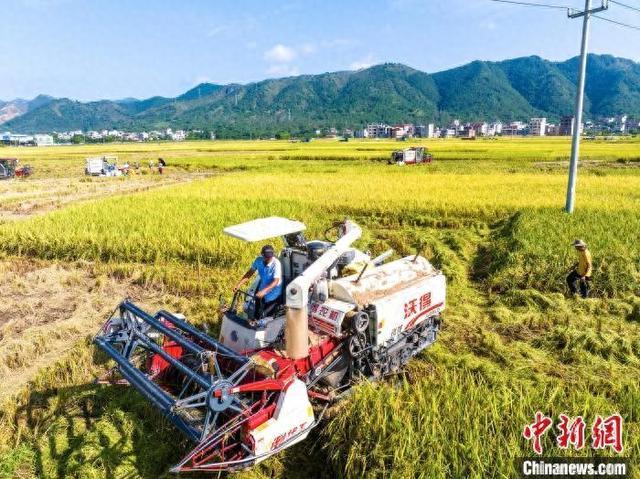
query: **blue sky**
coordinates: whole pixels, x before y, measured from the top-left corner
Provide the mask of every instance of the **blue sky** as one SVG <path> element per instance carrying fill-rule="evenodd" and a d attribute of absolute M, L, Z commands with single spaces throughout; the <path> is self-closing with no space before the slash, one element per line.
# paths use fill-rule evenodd
<path fill-rule="evenodd" d="M 29 98 L 41 93 L 84 100 L 131 97 L 174 96 L 203 81 L 219 83 L 249 82 L 271 77 L 359 68 L 382 62 L 401 62 L 429 73 L 460 65 L 476 59 L 497 60 L 535 54 L 552 60 L 563 60 L 576 55 L 579 49 L 580 21 L 567 19 L 563 11 L 527 8 L 494 3 L 487 0 L 400 0 L 336 1 L 297 0 L 283 1 L 261 0 L 3 0 L 0 4 L 0 49 L 2 56 L 0 72 L 0 99 Z M 596 20 L 592 29 L 591 52 L 612 54 L 640 61 L 640 33 Z M 640 25 L 640 14 L 613 5 L 607 17 Z M 536 0 L 578 7 L 585 4 L 583 0 Z"/>

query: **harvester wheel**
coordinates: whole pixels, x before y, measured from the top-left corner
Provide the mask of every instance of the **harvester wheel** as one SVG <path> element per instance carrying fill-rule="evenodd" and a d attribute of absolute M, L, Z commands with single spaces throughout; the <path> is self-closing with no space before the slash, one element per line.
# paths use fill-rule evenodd
<path fill-rule="evenodd" d="M 354 330 L 358 333 L 364 333 L 368 329 L 370 321 L 367 312 L 360 312 L 353 318 L 353 324 Z"/>

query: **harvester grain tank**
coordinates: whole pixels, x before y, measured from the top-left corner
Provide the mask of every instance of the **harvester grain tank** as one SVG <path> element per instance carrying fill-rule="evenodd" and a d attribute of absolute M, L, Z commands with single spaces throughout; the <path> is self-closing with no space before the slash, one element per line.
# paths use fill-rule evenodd
<path fill-rule="evenodd" d="M 306 438 L 312 428 L 318 424 L 327 405 L 339 398 L 360 378 L 379 379 L 399 371 L 410 359 L 435 341 L 441 325 L 440 315 L 445 307 L 446 284 L 444 275 L 418 254 L 385 263 L 392 254 L 391 250 L 375 258 L 351 246 L 363 234 L 359 226 L 348 220 L 337 223 L 325 233 L 324 239 L 308 241 L 304 236 L 305 224 L 284 218 L 270 217 L 255 220 L 226 228 L 225 234 L 247 242 L 257 242 L 280 236 L 285 244 L 279 256 L 282 265 L 284 286 L 281 301 L 256 318 L 255 297 L 259 284 L 259 278 L 245 291 L 236 291 L 230 304 L 221 308 L 222 322 L 219 341 L 188 323 L 183 316 L 163 311 L 150 315 L 128 300 L 123 302 L 94 339 L 96 344 L 116 362 L 117 366 L 102 378 L 102 382 L 125 382 L 133 386 L 152 403 L 197 446 L 173 468 L 174 472 L 235 470 L 249 467 Z"/>
<path fill-rule="evenodd" d="M 401 165 L 408 164 L 431 163 L 433 158 L 432 156 L 425 147 L 419 146 L 421 147 L 413 147 L 392 152 L 389 164 L 394 164 Z"/>

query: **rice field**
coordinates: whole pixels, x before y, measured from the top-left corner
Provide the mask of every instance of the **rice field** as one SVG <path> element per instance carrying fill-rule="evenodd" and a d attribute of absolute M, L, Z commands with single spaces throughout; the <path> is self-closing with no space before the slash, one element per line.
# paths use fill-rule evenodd
<path fill-rule="evenodd" d="M 148 304 L 183 312 L 192 321 L 216 331 L 218 296 L 228 295 L 233 282 L 256 253 L 255 248 L 222 235 L 222 227 L 261 216 L 280 215 L 305 221 L 313 238 L 335 219 L 351 217 L 366 231 L 358 246 L 376 253 L 392 247 L 399 256 L 421 250 L 449 277 L 449 301 L 444 330 L 436 346 L 414 361 L 405 375 L 392 382 L 359 385 L 353 396 L 334 408 L 323 426 L 305 442 L 239 477 L 513 477 L 517 458 L 531 454 L 531 447 L 522 437 L 522 430 L 537 410 L 570 416 L 621 413 L 625 420 L 625 455 L 636 470 L 639 466 L 640 322 L 640 140 L 584 141 L 576 215 L 563 214 L 569 139 L 452 140 L 424 141 L 436 158 L 434 164 L 402 168 L 385 164 L 390 152 L 419 142 L 364 141 L 295 143 L 278 141 L 165 143 L 134 145 L 92 145 L 38 149 L 0 149 L 0 156 L 17 156 L 36 167 L 36 178 L 0 186 L 0 205 L 20 206 L 19 194 L 60 196 L 37 184 L 45 174 L 72 188 L 81 185 L 84 156 L 115 153 L 123 160 L 142 163 L 161 156 L 169 162 L 168 177 L 144 172 L 153 187 L 141 191 L 126 189 L 136 178 L 115 179 L 124 188 L 64 202 L 47 212 L 0 224 L 0 259 L 8 264 L 31 262 L 75 268 L 94 283 L 115 282 L 147 295 Z M 89 340 L 80 334 L 76 343 L 39 372 L 6 406 L 0 421 L 0 477 L 161 477 L 180 454 L 172 429 L 135 394 L 96 387 L 90 381 L 106 366 L 95 358 Z M 594 297 L 583 302 L 565 297 L 564 277 L 575 260 L 569 243 L 580 236 L 590 244 L 595 259 Z M 547 438 L 546 448 L 552 456 L 567 455 Z M 176 174 L 202 175 L 171 183 Z"/>

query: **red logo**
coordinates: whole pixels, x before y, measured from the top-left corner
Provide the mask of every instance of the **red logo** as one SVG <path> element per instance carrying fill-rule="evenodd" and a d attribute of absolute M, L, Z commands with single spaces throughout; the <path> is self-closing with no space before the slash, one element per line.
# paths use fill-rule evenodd
<path fill-rule="evenodd" d="M 623 418 L 618 414 L 614 414 L 605 419 L 598 415 L 592 427 L 592 449 L 605 449 L 606 447 L 610 447 L 617 453 L 623 452 L 622 435 Z"/>
<path fill-rule="evenodd" d="M 622 439 L 623 419 L 618 413 L 605 418 L 597 415 L 591 428 L 591 445 L 593 449 L 603 449 L 610 447 L 617 453 L 621 453 L 623 449 Z M 560 414 L 557 427 L 559 433 L 556 438 L 556 442 L 559 448 L 566 449 L 572 447 L 576 450 L 584 449 L 585 443 L 586 423 L 582 416 L 571 418 L 564 414 Z M 523 438 L 533 442 L 533 449 L 536 454 L 542 454 L 542 436 L 553 426 L 553 420 L 538 411 L 535 415 L 534 423 L 526 425 L 523 431 Z"/>
<path fill-rule="evenodd" d="M 422 311 L 426 309 L 430 306 L 431 306 L 431 292 L 424 294 L 420 297 L 420 310 Z"/>
<path fill-rule="evenodd" d="M 584 447 L 585 439 L 585 432 L 586 424 L 582 417 L 578 416 L 572 420 L 564 414 L 559 414 L 560 422 L 558 426 L 560 433 L 557 437 L 557 443 L 560 448 L 564 449 L 568 449 L 571 444 L 577 451 Z"/>
<path fill-rule="evenodd" d="M 404 315 L 405 319 L 409 318 L 417 313 L 417 301 L 415 298 L 404 304 Z"/>
<path fill-rule="evenodd" d="M 276 449 L 279 447 L 298 433 L 304 430 L 307 423 L 306 422 L 294 427 L 287 432 L 281 434 L 275 438 L 271 446 L 271 450 Z"/>
<path fill-rule="evenodd" d="M 543 415 L 539 410 L 535 415 L 535 422 L 524 427 L 523 435 L 525 439 L 533 441 L 533 449 L 538 454 L 542 454 L 542 450 L 541 438 L 553 424 L 552 419 Z"/>
<path fill-rule="evenodd" d="M 404 304 L 404 315 L 405 319 L 407 319 L 418 313 L 423 311 L 427 309 L 431 306 L 431 292 L 428 292 L 419 297 L 420 298 L 413 299 Z"/>

